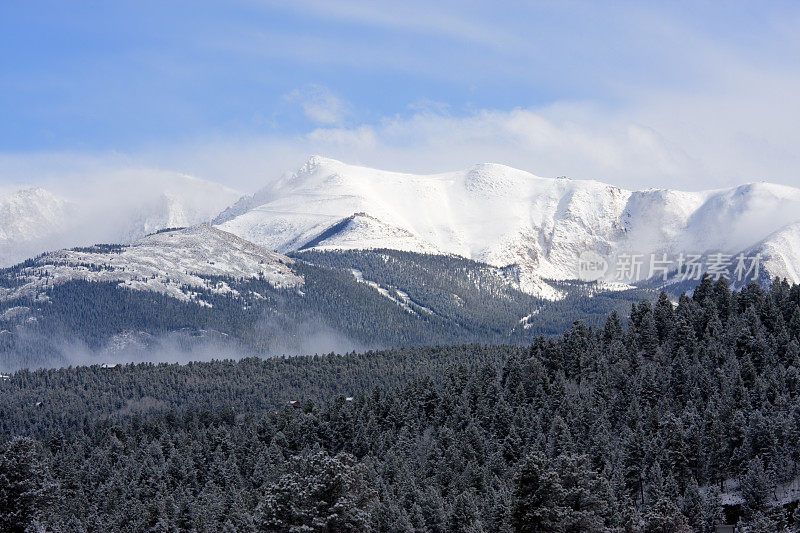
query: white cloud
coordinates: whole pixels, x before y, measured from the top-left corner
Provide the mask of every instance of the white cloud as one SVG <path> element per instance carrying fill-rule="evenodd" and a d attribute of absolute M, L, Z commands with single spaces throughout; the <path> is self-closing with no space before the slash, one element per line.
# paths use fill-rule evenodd
<path fill-rule="evenodd" d="M 300 89 L 295 89 L 284 97 L 288 102 L 300 104 L 307 118 L 319 124 L 336 124 L 342 121 L 346 113 L 346 106 L 343 101 L 331 92 L 328 88 L 318 85 L 310 85 Z"/>
<path fill-rule="evenodd" d="M 779 93 L 800 89 L 799 85 L 788 79 L 776 84 L 773 97 L 760 100 L 736 93 L 723 98 L 706 96 L 658 95 L 625 108 L 610 110 L 579 102 L 536 108 L 517 108 L 509 110 L 478 110 L 457 116 L 435 106 L 350 127 L 334 123 L 319 126 L 302 135 L 212 139 L 181 145 L 145 148 L 135 154 L 99 156 L 67 154 L 0 156 L 0 175 L 13 182 L 60 182 L 63 187 L 85 175 L 133 166 L 173 170 L 224 183 L 242 190 L 254 190 L 300 165 L 309 154 L 317 153 L 349 162 L 382 168 L 425 173 L 465 168 L 481 162 L 499 162 L 541 175 L 596 179 L 633 189 L 657 187 L 693 190 L 730 186 L 763 179 L 799 187 L 800 132 L 794 129 L 797 113 Z"/>
<path fill-rule="evenodd" d="M 333 4 L 319 0 L 277 1 L 251 0 L 252 12 L 270 15 L 282 10 L 314 23 L 300 28 L 284 24 L 260 24 L 258 17 L 235 23 L 228 31 L 201 35 L 202 49 L 220 51 L 233 57 L 299 65 L 318 76 L 322 84 L 305 86 L 278 97 L 267 135 L 203 137 L 170 145 L 133 148 L 123 154 L 0 154 L 0 182 L 79 180 L 82 173 L 104 167 L 144 166 L 187 173 L 251 190 L 299 165 L 309 153 L 318 153 L 376 167 L 423 172 L 463 168 L 486 160 L 504 163 L 542 175 L 593 178 L 632 188 L 661 187 L 692 189 L 728 186 L 760 179 L 800 186 L 800 129 L 800 79 L 796 11 L 769 5 L 754 11 L 743 5 L 672 7 L 661 4 L 609 5 L 592 3 L 532 4 L 502 11 L 489 2 L 406 2 L 401 5 L 347 0 Z M 339 93 L 352 99 L 352 105 L 323 84 L 333 71 Z M 284 119 L 287 104 L 311 122 Z M 418 84 L 413 91 L 402 91 L 401 79 Z M 294 132 L 306 127 L 303 133 L 281 134 L 282 126 Z M 364 82 L 375 84 L 365 92 Z"/>
<path fill-rule="evenodd" d="M 653 102 L 640 108 L 614 111 L 600 110 L 581 104 L 565 104 L 541 109 L 479 110 L 463 117 L 437 112 L 424 112 L 405 117 L 392 117 L 375 124 L 351 128 L 320 128 L 293 143 L 297 151 L 320 153 L 350 161 L 381 167 L 419 172 L 432 172 L 465 167 L 487 161 L 503 163 L 546 176 L 565 175 L 580 178 L 593 178 L 631 188 L 663 187 L 684 189 L 715 188 L 764 179 L 792 185 L 800 185 L 795 169 L 800 168 L 800 155 L 792 149 L 800 140 L 800 134 L 789 129 L 791 115 L 784 116 L 767 101 L 755 108 L 751 102 L 745 113 L 727 112 L 745 106 L 745 102 L 730 101 L 714 110 L 712 102 L 700 99 Z M 679 120 L 680 116 L 696 117 L 700 120 Z"/>
<path fill-rule="evenodd" d="M 614 102 L 597 98 L 590 101 L 562 100 L 552 104 L 501 109 L 452 107 L 445 103 L 420 98 L 401 108 L 400 114 L 375 118 L 374 110 L 351 110 L 349 105 L 323 85 L 309 85 L 285 95 L 284 102 L 298 107 L 313 123 L 304 133 L 238 137 L 202 138 L 180 144 L 147 146 L 122 154 L 0 154 L 0 183 L 62 181 L 67 185 L 87 174 L 128 167 L 145 167 L 182 172 L 221 182 L 243 190 L 252 190 L 296 167 L 312 152 L 351 162 L 390 169 L 423 172 L 451 170 L 487 161 L 503 163 L 542 175 L 597 179 L 629 188 L 662 187 L 684 189 L 717 188 L 761 179 L 800 187 L 800 128 L 800 73 L 781 61 L 756 63 L 737 48 L 726 47 L 694 35 L 684 39 L 692 45 L 691 73 L 701 73 L 688 87 L 655 81 L 649 84 L 619 84 Z M 358 123 L 354 117 L 371 117 Z"/>

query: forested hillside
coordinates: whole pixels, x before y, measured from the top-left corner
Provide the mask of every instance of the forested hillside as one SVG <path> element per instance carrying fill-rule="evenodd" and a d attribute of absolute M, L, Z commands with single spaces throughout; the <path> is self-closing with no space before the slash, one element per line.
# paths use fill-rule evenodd
<path fill-rule="evenodd" d="M 0 383 L 0 531 L 21 531 L 32 525 L 56 531 L 712 531 L 715 523 L 738 520 L 752 531 L 797 530 L 796 495 L 789 490 L 798 475 L 800 448 L 800 287 L 776 282 L 766 291 L 756 284 L 731 294 L 724 279 L 714 284 L 707 278 L 691 297 L 682 297 L 676 307 L 664 296 L 653 305 L 646 301 L 633 306 L 627 328 L 614 313 L 597 329 L 578 322 L 563 336 L 537 339 L 528 347 L 474 345 L 404 349 L 351 355 L 173 365 L 135 365 L 18 372 Z"/>
<path fill-rule="evenodd" d="M 292 272 L 303 279 L 302 287 L 276 287 L 269 279 L 200 275 L 204 286 L 181 287 L 186 300 L 150 290 L 133 290 L 116 282 L 75 279 L 56 284 L 47 278 L 31 280 L 25 263 L 0 271 L 0 293 L 24 282 L 42 285 L 39 291 L 0 301 L 0 371 L 125 360 L 125 342 L 133 336 L 145 344 L 135 360 L 148 360 L 148 352 L 157 351 L 165 335 L 185 353 L 210 338 L 206 352 L 263 356 L 341 350 L 478 342 L 486 344 L 529 344 L 538 334 L 558 335 L 579 319 L 589 324 L 600 324 L 607 313 L 615 309 L 624 315 L 632 302 L 658 295 L 649 289 L 602 293 L 593 284 L 560 283 L 565 299 L 553 303 L 526 294 L 505 281 L 493 267 L 465 259 L 384 250 L 364 252 L 305 252 L 291 266 Z M 119 253 L 113 247 L 94 248 L 108 254 Z M 108 268 L 88 263 L 87 269 Z M 314 343 L 309 338 L 313 334 L 320 338 Z"/>

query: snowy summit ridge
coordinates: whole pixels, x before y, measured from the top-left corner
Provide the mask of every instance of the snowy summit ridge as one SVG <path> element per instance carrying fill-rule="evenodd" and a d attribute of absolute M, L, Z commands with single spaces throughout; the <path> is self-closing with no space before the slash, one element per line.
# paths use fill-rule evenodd
<path fill-rule="evenodd" d="M 213 220 L 212 225 L 191 228 L 170 246 L 194 247 L 186 254 L 209 254 L 200 238 L 187 238 L 195 232 L 218 244 L 236 236 L 238 241 L 281 254 L 307 250 L 344 250 L 391 249 L 429 254 L 455 255 L 497 266 L 509 282 L 526 292 L 549 299 L 557 299 L 560 291 L 549 281 L 578 279 L 579 257 L 588 250 L 612 261 L 626 254 L 676 257 L 680 254 L 761 254 L 761 276 L 781 276 L 800 283 L 800 189 L 766 183 L 752 183 L 728 189 L 691 192 L 662 189 L 631 191 L 597 181 L 541 177 L 503 165 L 487 163 L 459 171 L 425 175 L 386 171 L 349 164 L 315 155 L 293 172 L 245 198 L 220 185 L 173 173 L 132 174 L 96 192 L 98 197 L 111 199 L 94 210 L 39 188 L 0 194 L 0 267 L 48 250 L 98 242 L 137 243 L 121 256 L 140 265 L 148 249 L 158 258 L 163 250 L 144 246 L 162 238 L 153 236 L 140 240 L 144 234 L 175 226 L 191 226 Z M 219 272 L 239 277 L 258 276 L 258 270 L 245 258 L 239 258 L 234 272 Z M 185 274 L 188 270 L 173 251 L 167 262 Z M 78 251 L 49 253 L 51 259 L 63 253 L 68 264 Z M 119 209 L 119 195 L 128 197 L 128 208 Z M 611 269 L 601 281 L 617 282 Z M 225 246 L 213 247 L 214 253 L 225 254 Z M 121 269 L 118 257 L 109 261 Z M 605 285 L 627 287 L 625 282 Z M 121 193 L 112 190 L 126 184 Z"/>
<path fill-rule="evenodd" d="M 291 271 L 292 260 L 211 226 L 204 224 L 188 228 L 162 231 L 148 236 L 130 245 L 101 245 L 49 253 L 35 259 L 30 264 L 20 265 L 17 276 L 26 282 L 10 289 L 0 287 L 0 300 L 29 296 L 35 297 L 48 285 L 56 285 L 76 279 L 99 282 L 114 282 L 131 289 L 159 292 L 183 300 L 193 299 L 191 288 L 206 288 L 216 293 L 229 293 L 233 290 L 223 283 L 209 284 L 210 277 L 261 278 L 276 287 L 291 287 L 302 284 L 303 280 Z"/>
<path fill-rule="evenodd" d="M 517 264 L 528 277 L 555 279 L 576 279 L 578 258 L 587 249 L 611 258 L 624 254 L 737 253 L 755 249 L 763 250 L 771 273 L 783 275 L 798 283 L 798 232 L 782 231 L 800 221 L 800 189 L 766 183 L 753 183 L 729 189 L 690 192 L 661 189 L 631 191 L 596 181 L 541 177 L 500 164 L 479 164 L 467 170 L 427 175 L 393 172 L 352 165 L 314 155 L 294 173 L 284 175 L 280 180 L 250 196 L 241 199 L 214 220 L 220 228 L 268 248 L 284 253 L 305 249 L 352 249 L 389 248 L 426 253 L 451 253 L 500 267 Z"/>

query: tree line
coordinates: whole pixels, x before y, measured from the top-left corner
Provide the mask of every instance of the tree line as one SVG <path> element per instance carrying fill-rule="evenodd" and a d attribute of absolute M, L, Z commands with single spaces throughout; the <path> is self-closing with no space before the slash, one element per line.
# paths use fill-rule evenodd
<path fill-rule="evenodd" d="M 564 531 L 711 532 L 717 523 L 736 522 L 752 531 L 798 531 L 797 499 L 784 491 L 800 475 L 800 287 L 776 280 L 767 290 L 754 284 L 732 293 L 726 281 L 705 278 L 692 295 L 635 303 L 626 318 L 612 312 L 598 328 L 579 322 L 561 336 L 536 338 L 529 346 L 433 346 L 343 355 L 167 365 L 128 365 L 115 369 L 92 367 L 18 372 L 0 384 L 0 529 L 64 531 Z"/>

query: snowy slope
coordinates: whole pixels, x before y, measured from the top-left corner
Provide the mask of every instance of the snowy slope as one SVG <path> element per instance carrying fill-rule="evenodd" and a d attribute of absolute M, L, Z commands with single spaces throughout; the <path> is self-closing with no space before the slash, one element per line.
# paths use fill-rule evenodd
<path fill-rule="evenodd" d="M 794 223 L 772 234 L 763 241 L 746 252 L 747 256 L 761 255 L 761 265 L 767 276 L 785 278 L 791 283 L 800 283 L 800 223 Z"/>
<path fill-rule="evenodd" d="M 39 188 L 26 188 L 0 193 L 0 267 L 8 266 L 46 251 L 101 242 L 128 243 L 160 229 L 193 225 L 209 221 L 239 196 L 236 191 L 217 184 L 176 173 L 156 171 L 130 171 L 115 174 L 101 181 L 91 181 L 66 194 L 58 194 Z"/>
<path fill-rule="evenodd" d="M 264 248 L 282 253 L 308 249 L 339 250 L 387 248 L 431 254 L 454 254 L 502 268 L 503 277 L 526 292 L 549 299 L 559 299 L 561 292 L 546 280 L 578 278 L 578 257 L 588 249 L 608 259 L 612 265 L 624 254 L 689 254 L 762 252 L 767 275 L 781 275 L 800 282 L 800 189 L 757 182 L 728 190 L 689 192 L 666 190 L 629 191 L 595 181 L 543 178 L 501 165 L 483 163 L 468 170 L 430 175 L 413 175 L 359 167 L 316 156 L 299 169 L 253 195 L 237 200 L 238 193 L 222 186 L 175 173 L 151 171 L 117 175 L 103 183 L 94 183 L 71 200 L 37 188 L 0 194 L 0 266 L 8 265 L 43 251 L 98 242 L 130 243 L 153 231 L 171 227 L 188 226 L 214 219 L 218 228 Z M 615 282 L 613 267 L 603 280 Z M 178 245 L 195 246 L 202 242 L 182 242 Z"/>
<path fill-rule="evenodd" d="M 75 205 L 41 188 L 24 188 L 0 193 L 0 266 L 8 265 L 36 254 L 39 249 L 39 243 L 46 238 L 59 232 L 61 226 L 75 210 Z"/>
<path fill-rule="evenodd" d="M 208 225 L 199 225 L 185 229 L 166 231 L 148 236 L 128 246 L 94 247 L 48 253 L 34 261 L 33 266 L 24 266 L 18 274 L 28 282 L 14 289 L 0 289 L 0 300 L 26 295 L 38 295 L 43 286 L 57 284 L 76 279 L 117 282 L 133 289 L 157 291 L 185 301 L 192 297 L 191 291 L 185 291 L 182 287 L 210 288 L 213 292 L 224 293 L 232 291 L 224 284 L 210 286 L 204 276 L 227 276 L 239 278 L 253 278 L 261 276 L 276 287 L 287 287 L 302 284 L 302 280 L 290 270 L 292 260 Z"/>
<path fill-rule="evenodd" d="M 51 232 L 68 212 L 68 205 L 66 201 L 41 188 L 23 188 L 0 195 L 0 240 L 4 241 L 23 240 L 31 240 Z"/>
<path fill-rule="evenodd" d="M 442 252 L 407 230 L 387 225 L 379 220 L 364 213 L 356 213 L 344 219 L 330 227 L 313 239 L 300 247 L 301 250 L 307 249 L 328 250 L 357 249 L 379 249 L 384 248 L 434 254 L 438 254 Z"/>
<path fill-rule="evenodd" d="M 667 254 L 671 257 L 684 253 L 741 252 L 800 219 L 800 189 L 757 182 L 728 190 L 689 192 L 663 190 L 629 191 L 595 181 L 543 178 L 502 165 L 484 164 L 462 171 L 431 175 L 402 174 L 349 165 L 314 155 L 298 171 L 232 206 L 216 219 L 219 227 L 259 244 L 284 253 L 315 245 L 323 248 L 358 249 L 385 247 L 428 253 L 432 250 L 459 255 L 498 266 L 518 265 L 529 286 L 536 286 L 536 279 L 576 279 L 579 255 L 587 249 L 603 255 L 613 264 L 621 254 Z M 605 279 L 613 282 L 614 272 L 609 271 Z"/>

